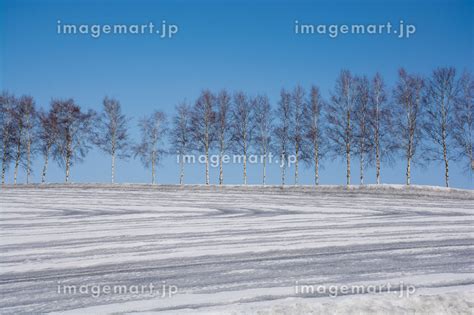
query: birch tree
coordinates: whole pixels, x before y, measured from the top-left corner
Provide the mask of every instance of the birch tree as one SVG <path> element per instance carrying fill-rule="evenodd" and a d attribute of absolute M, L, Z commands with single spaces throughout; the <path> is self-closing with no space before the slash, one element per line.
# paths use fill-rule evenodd
<path fill-rule="evenodd" d="M 93 125 L 95 114 L 91 109 L 87 112 L 82 111 L 80 106 L 76 104 L 72 98 L 65 100 L 52 100 L 52 111 L 57 121 L 57 139 L 53 154 L 60 167 L 64 167 L 65 171 L 65 181 L 67 184 L 70 180 L 71 167 L 78 162 L 82 162 L 92 145 Z"/>
<path fill-rule="evenodd" d="M 227 91 L 223 90 L 217 95 L 216 131 L 217 145 L 219 153 L 219 185 L 222 185 L 224 182 L 223 163 L 223 159 L 224 155 L 231 145 L 232 138 L 231 125 L 231 96 Z"/>
<path fill-rule="evenodd" d="M 251 145 L 253 133 L 253 121 L 252 121 L 254 112 L 252 103 L 246 95 L 242 92 L 236 92 L 233 97 L 232 120 L 232 138 L 234 145 L 235 152 L 241 155 L 243 162 L 243 184 L 247 185 L 247 161 L 249 152 Z"/>
<path fill-rule="evenodd" d="M 16 127 L 14 121 L 13 112 L 15 108 L 15 100 L 14 96 L 5 91 L 0 95 L 0 134 L 1 146 L 2 168 L 2 185 L 6 184 L 5 183 L 5 179 L 6 173 L 11 163 L 14 159 L 15 153 L 14 146 L 16 142 L 14 137 Z"/>
<path fill-rule="evenodd" d="M 13 119 L 16 126 L 14 130 L 15 149 L 14 168 L 14 183 L 16 185 L 20 166 L 26 170 L 26 182 L 29 183 L 29 179 L 31 172 L 31 165 L 33 150 L 32 146 L 33 142 L 34 132 L 36 113 L 35 104 L 33 98 L 30 96 L 23 96 L 17 100 L 15 108 L 13 110 Z"/>
<path fill-rule="evenodd" d="M 128 125 L 129 119 L 123 114 L 120 102 L 113 98 L 105 97 L 103 101 L 103 109 L 98 117 L 97 121 L 95 143 L 100 149 L 111 157 L 111 182 L 114 184 L 115 180 L 116 158 L 125 159 L 130 157 L 131 144 L 128 132 Z"/>
<path fill-rule="evenodd" d="M 305 93 L 303 88 L 299 85 L 295 87 L 291 96 L 293 115 L 293 121 L 290 130 L 291 134 L 292 146 L 295 155 L 294 172 L 294 184 L 297 185 L 298 183 L 298 163 L 301 157 L 303 146 L 303 112 L 305 105 Z"/>
<path fill-rule="evenodd" d="M 13 123 L 15 127 L 11 131 L 11 138 L 13 142 L 14 149 L 13 158 L 13 182 L 16 186 L 17 182 L 18 173 L 20 165 L 24 166 L 25 146 L 23 145 L 22 138 L 24 126 L 24 120 L 22 119 L 22 115 L 20 110 L 19 101 L 16 97 L 14 100 L 14 105 L 11 111 Z"/>
<path fill-rule="evenodd" d="M 167 126 L 166 117 L 164 113 L 160 111 L 155 111 L 149 116 L 144 117 L 139 121 L 139 125 L 141 136 L 141 142 L 135 148 L 135 157 L 139 157 L 144 166 L 151 169 L 151 183 L 156 184 L 156 168 L 163 155 L 166 151 L 164 147 L 164 143 L 167 131 Z"/>
<path fill-rule="evenodd" d="M 254 142 L 256 147 L 262 158 L 262 184 L 265 185 L 266 183 L 266 168 L 267 158 L 270 151 L 272 136 L 271 138 L 273 117 L 271 108 L 269 100 L 267 96 L 262 95 L 258 95 L 253 99 L 255 112 L 254 127 L 255 133 Z"/>
<path fill-rule="evenodd" d="M 180 172 L 179 181 L 180 185 L 184 185 L 184 162 L 185 156 L 191 151 L 192 147 L 192 142 L 191 135 L 192 131 L 191 122 L 191 107 L 185 102 L 181 102 L 175 109 L 176 113 L 173 119 L 173 125 L 171 133 L 171 142 L 174 149 L 178 156 L 180 168 Z"/>
<path fill-rule="evenodd" d="M 303 160 L 308 164 L 314 166 L 314 184 L 319 185 L 319 177 L 320 161 L 326 155 L 327 144 L 323 132 L 323 120 L 321 116 L 324 105 L 325 104 L 323 100 L 318 87 L 312 86 L 310 90 L 308 101 L 305 103 L 303 119 L 304 133 L 304 146 L 305 148 L 303 156 Z"/>
<path fill-rule="evenodd" d="M 393 112 L 387 98 L 385 86 L 382 76 L 378 73 L 377 73 L 372 80 L 370 89 L 369 112 L 369 117 L 373 138 L 373 155 L 375 155 L 376 183 L 380 185 L 381 177 L 381 162 L 383 161 L 392 162 L 393 153 L 396 147 L 396 143 L 393 138 L 394 131 L 393 126 Z"/>
<path fill-rule="evenodd" d="M 453 135 L 451 132 L 454 121 L 454 104 L 458 98 L 459 88 L 459 83 L 456 77 L 456 72 L 454 68 L 439 68 L 434 71 L 428 83 L 427 92 L 428 101 L 426 113 L 423 125 L 424 132 L 432 143 L 428 148 L 426 157 L 430 160 L 438 161 L 442 161 L 444 166 L 444 177 L 446 187 L 449 187 L 449 161 L 454 158 L 454 146 Z"/>
<path fill-rule="evenodd" d="M 354 126 L 353 130 L 354 138 L 354 153 L 358 156 L 359 160 L 360 184 L 364 185 L 364 172 L 367 165 L 371 163 L 372 159 L 372 156 L 368 154 L 371 152 L 373 145 L 372 129 L 370 123 L 369 114 L 370 116 L 369 107 L 369 80 L 365 77 L 356 77 L 354 81 L 356 92 L 355 103 L 353 115 L 354 119 Z"/>
<path fill-rule="evenodd" d="M 216 118 L 215 107 L 215 96 L 208 90 L 203 90 L 201 94 L 193 107 L 191 123 L 192 127 L 192 138 L 197 150 L 204 153 L 205 157 L 205 184 L 210 185 L 209 164 L 209 155 L 211 147 L 215 140 L 215 122 Z"/>
<path fill-rule="evenodd" d="M 25 147 L 23 141 L 24 124 L 24 120 L 22 115 L 22 111 L 20 107 L 20 101 L 16 97 L 13 101 L 14 105 L 11 111 L 14 127 L 11 131 L 12 131 L 12 139 L 14 147 L 14 156 L 13 160 L 14 164 L 13 175 L 13 182 L 16 186 L 20 166 L 25 167 Z"/>
<path fill-rule="evenodd" d="M 411 167 L 418 148 L 420 146 L 422 138 L 422 133 L 420 117 L 424 106 L 426 102 L 425 87 L 424 80 L 418 76 L 409 74 L 403 69 L 399 69 L 399 78 L 394 90 L 394 100 L 397 106 L 397 128 L 395 136 L 398 136 L 398 146 L 406 160 L 406 185 L 411 185 Z"/>
<path fill-rule="evenodd" d="M 291 106 L 291 94 L 285 90 L 283 88 L 280 93 L 280 99 L 275 113 L 276 121 L 277 119 L 274 133 L 275 137 L 275 149 L 277 153 L 280 158 L 281 180 L 281 185 L 284 186 L 286 178 L 286 167 L 288 167 L 288 160 L 291 148 L 291 124 L 293 120 L 293 112 Z"/>
<path fill-rule="evenodd" d="M 37 136 L 37 118 L 38 120 L 37 112 L 34 100 L 31 96 L 24 96 L 20 101 L 21 106 L 23 110 L 24 128 L 24 132 L 23 136 L 25 145 L 26 155 L 25 167 L 26 173 L 26 183 L 29 184 L 32 170 L 32 161 L 36 152 L 36 146 L 34 146 Z"/>
<path fill-rule="evenodd" d="M 354 141 L 353 135 L 352 124 L 353 119 L 351 116 L 355 104 L 356 94 L 354 80 L 351 74 L 348 70 L 342 70 L 336 82 L 335 88 L 331 97 L 331 101 L 328 105 L 326 114 L 327 128 L 327 134 L 332 154 L 336 157 L 341 157 L 345 156 L 346 164 L 346 184 L 350 186 L 351 174 L 351 154 L 353 150 L 352 145 Z"/>
<path fill-rule="evenodd" d="M 39 142 L 39 150 L 43 156 L 43 166 L 41 180 L 42 184 L 46 182 L 46 178 L 50 156 L 53 151 L 53 146 L 55 146 L 58 140 L 59 133 L 58 132 L 58 124 L 57 117 L 51 108 L 48 112 L 42 111 L 38 112 L 39 124 L 38 138 Z"/>
<path fill-rule="evenodd" d="M 454 107 L 454 119 L 452 128 L 453 136 L 457 158 L 465 162 L 465 169 L 472 174 L 474 171 L 474 157 L 473 153 L 474 143 L 474 79 L 471 73 L 465 72 L 460 79 L 460 92 Z"/>

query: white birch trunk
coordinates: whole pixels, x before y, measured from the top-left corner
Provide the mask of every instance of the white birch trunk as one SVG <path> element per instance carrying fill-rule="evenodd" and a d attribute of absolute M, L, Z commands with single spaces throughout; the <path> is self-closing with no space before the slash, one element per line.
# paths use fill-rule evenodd
<path fill-rule="evenodd" d="M 221 148 L 219 154 L 219 185 L 223 185 L 223 148 L 223 144 L 221 139 Z"/>
<path fill-rule="evenodd" d="M 285 171 L 286 165 L 286 158 L 284 154 L 282 154 L 281 157 L 281 183 L 283 187 L 285 184 L 285 177 L 286 169 Z"/>
<path fill-rule="evenodd" d="M 7 148 L 5 140 L 4 139 L 3 145 L 3 149 L 2 166 L 2 185 L 6 184 L 5 183 L 5 178 L 6 170 L 7 164 L 6 166 L 7 154 Z M 5 137 L 9 137 L 9 135 L 5 135 Z"/>
<path fill-rule="evenodd" d="M 346 171 L 346 185 L 350 185 L 351 170 L 350 159 L 350 152 L 351 148 L 350 147 L 350 140 L 351 142 L 350 135 L 350 127 L 351 129 L 350 120 L 350 111 L 347 111 L 347 116 L 346 129 L 347 127 L 346 134 L 346 164 L 347 162 Z"/>
<path fill-rule="evenodd" d="M 46 176 L 48 165 L 49 155 L 47 152 L 44 156 L 44 164 L 42 174 L 42 178 L 41 182 L 44 184 L 46 180 Z"/>
<path fill-rule="evenodd" d="M 184 157 L 182 153 L 180 153 L 180 185 L 183 185 L 184 183 Z"/>
<path fill-rule="evenodd" d="M 67 140 L 66 155 L 66 171 L 65 182 L 67 183 L 69 182 L 70 172 L 70 163 L 72 152 L 72 145 L 71 140 L 69 135 Z"/>
<path fill-rule="evenodd" d="M 210 184 L 209 167 L 209 150 L 208 145 L 206 145 L 205 152 L 205 156 L 206 160 L 205 163 L 205 177 L 206 177 L 205 181 L 206 185 L 208 185 Z"/>
<path fill-rule="evenodd" d="M 18 184 L 17 183 L 17 180 L 19 164 L 20 156 L 21 156 L 20 153 L 20 148 L 18 148 L 17 157 L 16 155 L 14 170 L 14 185 Z"/>
<path fill-rule="evenodd" d="M 111 156 L 111 182 L 112 184 L 115 183 L 115 152 L 113 152 Z"/>
<path fill-rule="evenodd" d="M 31 158 L 31 142 L 28 138 L 27 149 L 27 156 L 26 173 L 26 183 L 29 184 L 29 180 L 31 172 L 31 166 L 30 168 Z"/>
<path fill-rule="evenodd" d="M 298 144 L 296 144 L 295 157 L 295 172 L 294 185 L 298 185 L 298 160 L 299 152 L 299 148 Z"/>
<path fill-rule="evenodd" d="M 263 166 L 262 183 L 264 187 L 266 183 L 266 164 L 267 156 L 266 149 L 264 149 L 263 162 Z"/>
<path fill-rule="evenodd" d="M 247 152 L 246 145 L 244 145 L 244 152 L 243 169 L 243 184 L 246 185 L 247 185 Z"/>
<path fill-rule="evenodd" d="M 152 183 L 154 186 L 155 182 L 155 163 L 156 153 L 154 150 L 152 153 L 151 169 L 152 171 Z"/>

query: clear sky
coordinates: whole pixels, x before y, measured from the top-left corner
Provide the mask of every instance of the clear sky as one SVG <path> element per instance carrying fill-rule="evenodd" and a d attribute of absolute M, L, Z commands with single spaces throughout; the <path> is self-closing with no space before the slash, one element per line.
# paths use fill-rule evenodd
<path fill-rule="evenodd" d="M 394 84 L 399 66 L 426 76 L 436 67 L 450 65 L 460 70 L 473 68 L 473 22 L 474 2 L 453 0 L 437 1 L 186 1 L 45 1 L 0 1 L 1 87 L 19 95 L 25 93 L 34 96 L 39 106 L 46 107 L 52 98 L 74 98 L 82 107 L 99 109 L 104 95 L 120 99 L 126 114 L 132 117 L 132 136 L 138 140 L 136 121 L 156 108 L 172 116 L 174 105 L 183 100 L 194 101 L 202 88 L 235 90 L 240 89 L 252 94 L 267 93 L 274 106 L 281 87 L 292 88 L 298 83 L 307 88 L 312 84 L 318 85 L 326 99 L 341 68 L 346 68 L 357 74 L 373 75 L 377 71 L 383 75 L 388 85 Z M 179 31 L 172 39 L 161 39 L 156 35 L 109 35 L 96 38 L 86 35 L 65 35 L 56 33 L 58 19 L 61 23 L 88 24 L 142 24 L 152 22 L 159 26 L 163 20 L 178 25 Z M 322 35 L 295 35 L 294 30 L 295 19 L 302 23 L 321 24 L 374 24 L 391 22 L 397 28 L 400 20 L 416 25 L 416 32 L 408 39 L 386 34 L 367 36 L 348 34 L 332 38 Z M 71 179 L 76 182 L 108 182 L 110 178 L 110 158 L 95 150 L 86 157 L 85 163 L 74 165 Z M 122 182 L 150 182 L 150 175 L 137 160 L 118 163 L 116 179 Z M 434 164 L 423 168 L 415 167 L 412 178 L 414 184 L 444 185 L 442 165 Z M 343 162 L 326 160 L 321 175 L 321 184 L 343 184 L 345 180 Z M 158 183 L 178 183 L 178 168 L 174 158 L 165 158 L 157 174 Z M 404 161 L 400 157 L 394 166 L 382 165 L 382 181 L 386 183 L 404 183 Z M 473 180 L 464 174 L 461 168 L 453 164 L 451 168 L 451 184 L 456 187 L 473 188 Z M 194 165 L 186 168 L 186 182 L 203 183 L 204 166 Z M 226 183 L 241 183 L 241 165 L 226 165 Z M 48 178 L 50 182 L 63 181 L 64 173 L 56 166 L 51 166 Z M 260 183 L 260 166 L 251 165 L 249 172 L 249 183 Z M 303 169 L 300 184 L 312 184 L 312 169 Z M 269 182 L 279 183 L 279 169 L 274 167 L 269 169 Z M 37 157 L 34 167 L 35 181 L 40 179 L 42 159 Z M 353 162 L 353 183 L 358 183 L 358 164 Z M 374 183 L 374 170 L 368 169 L 367 182 Z M 217 182 L 217 170 L 211 171 L 211 182 Z"/>

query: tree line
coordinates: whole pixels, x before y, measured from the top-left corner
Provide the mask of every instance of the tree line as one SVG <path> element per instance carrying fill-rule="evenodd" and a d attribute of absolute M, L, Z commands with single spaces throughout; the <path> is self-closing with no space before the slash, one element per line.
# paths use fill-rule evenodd
<path fill-rule="evenodd" d="M 371 78 L 355 75 L 346 69 L 341 71 L 327 99 L 322 96 L 319 88 L 313 84 L 307 91 L 299 85 L 290 90 L 282 89 L 277 104 L 271 106 L 269 98 L 265 95 L 250 96 L 242 91 L 231 93 L 225 90 L 216 93 L 204 89 L 194 103 L 182 102 L 175 107 L 174 115 L 169 122 L 164 112 L 156 111 L 138 121 L 141 137 L 138 142 L 132 141 L 129 130 L 131 120 L 123 114 L 119 100 L 105 97 L 101 112 L 83 109 L 71 99 L 53 99 L 48 110 L 38 109 L 32 96 L 16 97 L 5 90 L 0 97 L 0 132 L 2 168 L 2 184 L 5 184 L 6 171 L 13 166 L 13 183 L 16 185 L 19 169 L 26 171 L 26 183 L 30 182 L 33 158 L 42 157 L 41 183 L 46 182 L 49 160 L 55 161 L 65 171 L 65 182 L 70 182 L 71 167 L 84 159 L 92 147 L 96 147 L 111 157 L 111 181 L 115 183 L 116 159 L 139 158 L 145 167 L 151 170 L 151 182 L 155 184 L 158 164 L 165 154 L 177 154 L 179 158 L 179 183 L 184 184 L 184 156 L 196 153 L 205 155 L 205 184 L 210 184 L 209 155 L 216 152 L 219 157 L 218 184 L 224 184 L 224 156 L 229 153 L 242 155 L 242 182 L 247 185 L 247 161 L 250 153 L 262 155 L 262 184 L 266 183 L 267 157 L 271 152 L 280 158 L 281 184 L 285 186 L 290 156 L 294 159 L 294 184 L 298 184 L 301 164 L 312 169 L 315 186 L 320 182 L 319 170 L 325 158 L 341 158 L 346 164 L 346 185 L 351 184 L 351 163 L 354 158 L 359 164 L 360 184 L 364 184 L 365 169 L 375 167 L 377 185 L 381 182 L 382 163 L 389 165 L 399 157 L 405 161 L 406 184 L 410 186 L 412 165 L 438 161 L 443 164 L 445 185 L 449 187 L 449 164 L 455 161 L 463 164 L 468 173 L 474 170 L 473 150 L 474 108 L 473 104 L 474 82 L 472 74 L 465 72 L 458 74 L 454 67 L 439 67 L 426 78 L 400 68 L 396 84 L 388 89 L 380 73 Z"/>

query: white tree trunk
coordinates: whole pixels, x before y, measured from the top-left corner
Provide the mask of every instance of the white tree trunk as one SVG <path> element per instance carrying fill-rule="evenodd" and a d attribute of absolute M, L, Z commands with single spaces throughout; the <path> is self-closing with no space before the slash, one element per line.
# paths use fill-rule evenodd
<path fill-rule="evenodd" d="M 156 154 L 154 150 L 152 153 L 151 169 L 152 173 L 152 184 L 155 184 L 155 156 L 156 158 L 155 154 Z"/>
<path fill-rule="evenodd" d="M 449 187 L 449 163 L 447 153 L 447 148 L 446 141 L 447 140 L 443 139 L 443 153 L 445 168 L 445 183 L 446 187 Z"/>
<path fill-rule="evenodd" d="M 46 176 L 48 164 L 49 154 L 45 154 L 44 157 L 44 164 L 42 174 L 42 183 L 45 183 L 46 179 Z"/>
<path fill-rule="evenodd" d="M 66 167 L 65 182 L 67 183 L 69 182 L 70 172 L 70 163 L 69 154 L 66 159 Z"/>
<path fill-rule="evenodd" d="M 380 184 L 380 150 L 378 140 L 376 140 L 376 183 L 379 184 Z"/>
<path fill-rule="evenodd" d="M 410 185 L 411 181 L 411 159 L 409 156 L 407 159 L 406 179 L 406 185 Z"/>
<path fill-rule="evenodd" d="M 350 185 L 351 168 L 350 165 L 350 152 L 348 149 L 346 152 L 346 185 Z"/>
<path fill-rule="evenodd" d="M 182 153 L 180 153 L 180 185 L 183 185 L 184 183 L 184 157 Z"/>
<path fill-rule="evenodd" d="M 319 185 L 319 147 L 317 142 L 315 142 L 314 145 L 314 160 L 315 170 L 314 168 L 315 174 L 315 185 Z"/>
<path fill-rule="evenodd" d="M 350 163 L 350 149 L 351 151 L 350 144 L 351 138 L 350 131 L 351 133 L 350 115 L 350 111 L 347 111 L 346 132 L 346 164 L 347 162 L 346 171 L 346 185 L 350 185 L 351 170 Z"/>
<path fill-rule="evenodd" d="M 281 157 L 281 183 L 283 187 L 285 184 L 285 175 L 286 169 L 285 171 L 286 165 L 286 158 L 284 154 L 282 154 Z"/>
<path fill-rule="evenodd" d="M 21 143 L 19 140 L 17 147 L 17 152 L 15 160 L 14 173 L 14 182 L 15 186 L 17 184 L 17 180 L 19 164 L 21 156 Z"/>
<path fill-rule="evenodd" d="M 221 148 L 219 155 L 219 185 L 223 185 L 223 152 Z M 222 144 L 221 147 L 222 149 Z"/>
<path fill-rule="evenodd" d="M 4 159 L 2 161 L 2 185 L 6 184 L 5 183 L 5 179 L 6 167 L 5 158 L 6 160 L 5 156 Z"/>
<path fill-rule="evenodd" d="M 243 184 L 246 185 L 247 185 L 247 150 L 245 146 L 244 148 L 244 152 L 243 169 Z"/>
<path fill-rule="evenodd" d="M 209 167 L 209 150 L 208 146 L 206 146 L 205 151 L 205 159 L 206 157 L 205 166 L 205 177 L 206 177 L 205 181 L 206 185 L 208 185 L 210 184 Z"/>
<path fill-rule="evenodd" d="M 376 117 L 375 138 L 375 144 L 376 164 L 376 184 L 380 184 L 380 169 L 381 165 L 380 156 L 380 120 L 379 115 L 380 111 L 379 106 L 379 100 L 377 96 L 377 99 L 376 104 L 377 102 L 376 111 Z"/>
<path fill-rule="evenodd" d="M 70 165 L 72 154 L 72 145 L 69 135 L 68 137 L 66 149 L 66 173 L 65 182 L 67 183 L 69 182 L 70 172 Z"/>
<path fill-rule="evenodd" d="M 298 185 L 298 162 L 299 152 L 299 148 L 298 144 L 296 144 L 295 155 L 295 172 L 294 185 Z"/>
<path fill-rule="evenodd" d="M 3 149 L 2 166 L 2 185 L 6 184 L 5 183 L 5 178 L 7 163 L 6 165 L 7 157 L 7 148 L 6 139 L 9 138 L 9 135 L 5 128 L 3 129 L 4 139 L 2 145 L 3 145 Z"/>
<path fill-rule="evenodd" d="M 445 167 L 445 183 L 446 187 L 449 187 L 449 165 L 447 147 L 447 133 L 446 122 L 445 124 L 447 113 L 446 115 L 444 108 L 444 104 L 443 106 L 443 115 L 442 134 L 442 138 L 443 156 Z"/>
<path fill-rule="evenodd" d="M 3 143 L 3 149 L 2 166 L 2 185 L 6 184 L 5 183 L 6 165 L 7 155 L 7 151 L 5 143 Z"/>
<path fill-rule="evenodd" d="M 113 184 L 115 181 L 115 152 L 112 152 L 111 157 L 111 183 Z"/>
<path fill-rule="evenodd" d="M 408 144 L 407 153 L 407 160 L 406 179 L 406 185 L 410 185 L 411 183 L 411 163 L 413 148 L 412 149 L 413 141 L 413 137 L 412 130 L 410 130 L 409 140 Z"/>
<path fill-rule="evenodd" d="M 31 142 L 28 138 L 27 147 L 27 155 L 26 172 L 26 183 L 29 184 L 29 180 L 31 172 L 31 166 L 30 168 L 31 158 Z"/>

